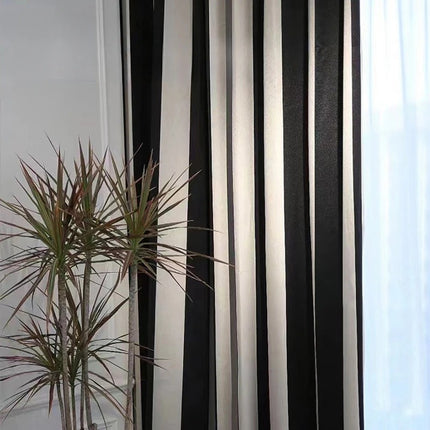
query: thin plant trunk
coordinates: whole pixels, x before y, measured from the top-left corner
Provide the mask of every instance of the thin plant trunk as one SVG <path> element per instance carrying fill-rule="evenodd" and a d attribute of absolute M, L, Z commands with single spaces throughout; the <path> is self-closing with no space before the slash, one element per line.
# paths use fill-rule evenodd
<path fill-rule="evenodd" d="M 81 394 L 81 405 L 84 400 L 87 424 L 88 430 L 97 430 L 97 425 L 93 422 L 92 417 L 91 402 L 89 388 L 89 379 L 88 360 L 89 356 L 88 347 L 89 318 L 90 310 L 90 283 L 92 264 L 91 254 L 87 252 L 84 271 L 83 296 L 83 337 L 82 360 L 82 371 Z"/>
<path fill-rule="evenodd" d="M 137 264 L 135 263 L 130 266 L 129 304 L 129 317 L 128 315 L 129 330 L 128 365 L 128 372 L 126 397 L 126 405 L 125 430 L 133 430 L 133 399 L 134 377 L 135 352 L 136 338 L 136 329 L 135 322 L 137 299 Z"/>
<path fill-rule="evenodd" d="M 84 430 L 84 401 L 83 386 L 83 382 L 81 382 L 81 387 L 80 406 L 80 430 Z"/>
<path fill-rule="evenodd" d="M 64 406 L 63 399 L 62 401 L 61 386 L 59 379 L 56 383 L 57 393 L 60 411 L 62 427 L 62 429 L 65 429 L 66 427 L 65 415 Z"/>
<path fill-rule="evenodd" d="M 68 367 L 67 332 L 67 308 L 66 285 L 64 267 L 60 267 L 58 274 L 58 296 L 59 318 L 61 337 L 62 374 L 64 408 L 65 422 L 65 430 L 72 430 L 72 425 L 70 408 L 71 404 L 70 393 L 69 388 Z"/>
<path fill-rule="evenodd" d="M 72 389 L 72 420 L 73 430 L 77 430 L 77 425 L 76 406 L 76 388 L 75 384 L 73 384 Z"/>

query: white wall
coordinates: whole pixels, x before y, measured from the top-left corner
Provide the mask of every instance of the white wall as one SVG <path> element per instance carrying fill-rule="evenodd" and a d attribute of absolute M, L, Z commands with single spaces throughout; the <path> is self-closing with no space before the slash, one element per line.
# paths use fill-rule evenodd
<path fill-rule="evenodd" d="M 64 151 L 69 159 L 76 155 L 78 136 L 86 143 L 89 138 L 97 152 L 102 153 L 108 146 L 120 157 L 123 152 L 123 128 L 119 1 L 113 0 L 0 0 L 0 197 L 7 199 L 19 192 L 15 178 L 19 173 L 17 155 L 29 160 L 28 154 L 33 155 L 49 168 L 54 161 L 54 154 L 48 143 L 45 133 Z M 60 429 L 58 408 L 56 404 L 49 418 L 46 406 L 47 392 L 38 394 L 27 406 L 18 409 L 5 421 L 0 423 L 1 430 L 14 430 L 31 428 Z M 18 383 L 0 382 L 0 406 L 16 389 Z M 110 429 L 121 428 L 121 422 L 111 406 L 104 405 Z M 125 333 L 125 319 L 120 316 L 108 330 L 110 335 Z M 9 313 L 8 309 L 0 308 L 0 328 L 4 325 Z M 0 259 L 5 257 L 7 250 L 3 244 L 0 250 Z M 13 323 L 5 331 L 10 333 L 14 331 Z"/>

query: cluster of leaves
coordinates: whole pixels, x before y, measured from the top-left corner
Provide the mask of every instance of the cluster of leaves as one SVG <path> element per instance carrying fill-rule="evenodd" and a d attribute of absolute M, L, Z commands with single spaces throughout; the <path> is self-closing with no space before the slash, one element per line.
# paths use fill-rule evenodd
<path fill-rule="evenodd" d="M 92 419 L 91 405 L 103 398 L 112 404 L 124 417 L 125 430 L 133 427 L 133 392 L 135 357 L 142 358 L 137 342 L 134 316 L 137 304 L 137 275 L 139 271 L 155 279 L 157 269 L 167 271 L 175 282 L 177 275 L 186 275 L 202 282 L 184 262 L 196 256 L 209 257 L 191 253 L 184 249 L 156 240 L 173 229 L 190 227 L 185 221 L 162 223 L 162 217 L 182 202 L 179 194 L 192 178 L 181 181 L 182 176 L 172 179 L 157 192 L 152 189 L 153 178 L 157 165 L 151 160 L 138 180 L 127 180 L 128 165 L 118 166 L 109 152 L 101 160 L 95 156 L 90 146 L 86 158 L 80 145 L 79 159 L 74 164 L 73 174 L 67 169 L 61 154 L 57 151 L 57 169 L 54 175 L 34 159 L 34 166 L 20 160 L 24 181 L 20 184 L 27 198 L 26 205 L 17 199 L 13 202 L 0 201 L 0 206 L 12 215 L 13 221 L 0 221 L 13 232 L 3 234 L 2 240 L 23 241 L 26 245 L 0 262 L 0 269 L 4 274 L 2 281 L 3 289 L 0 300 L 12 295 L 20 297 L 9 320 L 18 319 L 21 333 L 5 338 L 7 354 L 0 354 L 0 360 L 7 364 L 0 371 L 8 369 L 8 373 L 0 377 L 0 381 L 27 375 L 32 376 L 9 400 L 6 409 L 8 413 L 47 386 L 49 391 L 49 411 L 56 394 L 60 406 L 63 430 L 74 430 L 78 428 L 76 389 L 80 387 L 80 428 L 97 429 Z M 126 335 L 111 339 L 100 339 L 96 336 L 127 302 L 129 311 L 129 327 Z M 125 390 L 118 386 L 110 370 L 110 366 L 118 366 L 115 361 L 104 358 L 106 354 L 128 354 L 128 382 Z M 97 263 L 114 262 L 118 268 L 115 282 L 108 287 L 96 271 Z M 128 273 L 130 277 L 128 297 L 119 299 L 119 304 L 110 310 L 113 296 L 118 294 L 118 285 Z M 36 294 L 45 297 L 45 306 L 34 309 L 33 300 Z M 112 394 L 112 388 L 126 396 L 126 406 Z M 99 363 L 101 371 L 95 371 L 87 365 L 90 358 Z M 17 282 L 10 282 L 11 274 L 21 273 L 22 277 Z M 33 305 L 33 312 L 25 311 L 23 305 L 28 302 Z"/>
<path fill-rule="evenodd" d="M 58 307 L 54 301 L 49 315 L 38 305 L 37 313 L 21 310 L 17 317 L 20 329 L 18 334 L 4 336 L 3 352 L 0 359 L 5 364 L 0 370 L 0 382 L 19 377 L 30 376 L 10 398 L 4 407 L 4 419 L 20 404 L 24 405 L 43 389 L 47 387 L 49 391 L 48 409 L 50 413 L 56 394 L 62 415 L 65 409 L 62 393 L 62 357 L 58 313 Z M 82 370 L 82 356 L 85 340 L 88 345 L 88 356 L 99 364 L 99 370 L 93 367 L 89 372 L 89 376 L 86 383 L 92 399 L 97 405 L 103 417 L 103 413 L 98 398 L 104 398 L 124 415 L 124 408 L 111 392 L 110 387 L 125 394 L 122 388 L 117 385 L 110 366 L 120 367 L 112 358 L 113 354 L 126 354 L 127 340 L 125 335 L 113 339 L 100 337 L 103 328 L 118 312 L 126 302 L 124 298 L 112 310 L 110 303 L 116 288 L 109 288 L 101 281 L 90 312 L 88 336 L 84 338 L 80 308 L 83 299 L 79 293 L 77 300 L 69 291 L 67 297 L 68 306 L 67 327 L 68 347 L 67 345 L 68 382 L 71 392 L 72 426 L 77 428 L 76 389 L 83 383 Z M 81 428 L 83 428 L 83 411 L 81 410 Z"/>

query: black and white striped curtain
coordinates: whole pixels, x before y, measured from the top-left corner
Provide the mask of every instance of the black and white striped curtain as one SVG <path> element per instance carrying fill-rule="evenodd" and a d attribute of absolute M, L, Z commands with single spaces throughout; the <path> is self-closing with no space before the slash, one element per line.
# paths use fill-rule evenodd
<path fill-rule="evenodd" d="M 159 185 L 191 164 L 191 172 L 202 171 L 183 193 L 192 197 L 168 217 L 193 220 L 193 224 L 213 228 L 215 233 L 182 230 L 162 239 L 229 262 L 232 266 L 193 260 L 196 272 L 214 286 L 214 291 L 183 277 L 179 281 L 191 300 L 160 271 L 157 286 L 145 278 L 140 280 L 140 342 L 151 349 L 162 368 L 142 367 L 142 420 L 144 429 L 221 429 L 359 430 L 363 428 L 362 401 L 360 122 L 359 0 L 193 0 L 129 0 L 123 8 L 126 51 L 131 59 L 132 131 L 135 148 L 144 145 L 134 163 L 137 170 L 145 163 L 151 148 L 160 162 Z"/>

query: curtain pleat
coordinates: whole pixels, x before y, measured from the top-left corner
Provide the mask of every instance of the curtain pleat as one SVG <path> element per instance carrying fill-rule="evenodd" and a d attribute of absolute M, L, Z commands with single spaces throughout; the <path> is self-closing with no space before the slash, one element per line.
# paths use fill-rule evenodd
<path fill-rule="evenodd" d="M 363 332 L 362 265 L 362 206 L 361 149 L 361 88 L 360 65 L 360 2 L 351 0 L 351 54 L 352 94 L 352 145 L 353 193 L 354 205 L 355 261 L 356 316 L 357 342 L 356 348 L 357 354 L 358 402 L 355 406 L 358 410 L 359 429 L 364 430 L 364 419 L 363 362 Z"/>
<path fill-rule="evenodd" d="M 314 339 L 311 245 L 310 238 L 308 156 L 308 61 L 308 8 L 299 0 L 282 2 L 283 106 L 284 156 L 285 244 L 287 343 L 289 422 L 290 428 L 316 428 Z"/>
<path fill-rule="evenodd" d="M 316 355 L 317 343 L 316 335 L 315 300 L 316 296 L 315 291 L 315 205 L 315 190 L 316 186 L 315 177 L 315 73 L 316 44 L 315 37 L 315 0 L 308 0 L 308 95 L 307 99 L 308 107 L 308 161 L 309 183 L 309 209 L 310 231 L 311 258 L 312 276 L 313 326 L 314 365 L 315 383 L 315 402 L 316 428 L 319 429 L 319 419 L 317 411 L 319 406 L 318 395 L 317 353 Z"/>
<path fill-rule="evenodd" d="M 357 312 L 356 300 L 357 296 L 356 287 L 356 265 L 355 240 L 357 236 L 355 232 L 354 185 L 354 179 L 353 98 L 352 47 L 352 18 L 351 0 L 346 0 L 344 11 L 343 74 L 343 214 L 343 328 L 344 395 L 344 419 L 345 425 L 352 430 L 360 430 L 359 408 L 358 365 Z"/>
<path fill-rule="evenodd" d="M 184 172 L 183 180 L 187 179 L 189 162 L 192 52 L 192 0 L 166 0 L 164 6 L 163 66 L 162 75 L 159 174 L 159 184 L 165 184 L 174 174 L 178 175 Z M 181 428 L 184 358 L 184 342 L 185 298 L 186 281 L 184 276 L 177 276 L 178 286 L 166 271 L 158 270 L 155 312 L 155 337 L 154 354 L 161 367 L 154 368 L 153 409 L 152 429 Z M 187 233 L 185 229 L 177 229 L 168 236 L 161 238 L 159 242 L 183 248 L 187 247 Z M 187 219 L 187 199 L 184 203 L 162 216 L 158 222 L 167 223 Z M 184 186 L 177 198 L 186 198 L 188 194 L 188 187 Z M 185 265 L 185 255 L 180 262 Z"/>
<path fill-rule="evenodd" d="M 238 408 L 239 426 L 251 430 L 258 428 L 257 360 L 256 284 L 255 231 L 255 205 L 254 166 L 254 102 L 253 73 L 253 0 L 244 0 L 239 2 L 232 1 L 232 108 L 231 112 L 232 134 L 232 164 L 234 225 L 236 294 L 238 358 Z"/>
<path fill-rule="evenodd" d="M 179 278 L 179 287 L 159 269 L 156 287 L 141 279 L 140 316 L 141 342 L 154 347 L 153 355 L 162 367 L 142 371 L 142 408 L 144 429 L 295 430 L 363 430 L 361 258 L 360 41 L 358 1 L 354 0 L 238 0 L 170 0 L 136 3 L 132 13 L 146 16 L 130 16 L 131 30 L 138 33 L 131 42 L 134 147 L 142 146 L 134 165 L 137 170 L 145 163 L 152 148 L 160 163 L 158 186 L 162 186 L 170 177 L 185 171 L 184 178 L 201 171 L 185 188 L 182 195 L 188 198 L 162 221 L 189 219 L 192 225 L 214 230 L 179 230 L 160 240 L 172 245 L 186 246 L 192 251 L 211 254 L 229 265 L 188 257 L 188 263 L 213 289 L 185 277 Z M 142 52 L 142 42 L 150 51 Z"/>
<path fill-rule="evenodd" d="M 188 199 L 188 214 L 187 219 L 191 220 L 190 227 L 197 226 L 206 228 L 209 230 L 188 230 L 187 247 L 194 252 L 206 255 L 213 255 L 212 236 L 212 217 L 210 144 L 208 82 L 206 33 L 208 1 L 193 0 L 193 40 L 191 90 L 189 156 L 190 173 L 201 172 L 189 183 L 188 192 L 193 197 Z M 213 408 L 208 399 L 215 399 L 212 372 L 215 366 L 213 351 L 213 295 L 209 288 L 202 288 L 201 282 L 187 277 L 186 286 L 185 318 L 181 425 L 182 429 L 203 428 L 215 427 L 214 418 L 216 414 L 208 412 Z M 213 264 L 208 260 L 196 257 L 189 257 L 187 263 L 195 275 L 213 286 Z"/>
<path fill-rule="evenodd" d="M 274 0 L 265 0 L 264 5 L 264 32 L 263 45 L 264 67 L 263 73 L 264 85 L 264 151 L 265 207 L 266 265 L 267 313 L 268 345 L 269 391 L 270 421 L 272 428 L 285 428 L 288 421 L 289 407 L 288 403 L 287 352 L 287 339 L 286 335 L 287 325 L 286 313 L 285 262 L 285 244 L 284 207 L 284 145 L 283 130 L 282 51 L 281 2 Z"/>
<path fill-rule="evenodd" d="M 226 34 L 227 30 L 226 15 L 227 11 L 225 1 L 221 0 L 216 2 L 209 1 L 209 40 L 211 40 L 209 54 L 210 98 L 211 161 L 212 177 L 217 179 L 212 181 L 213 223 L 214 234 L 213 238 L 214 256 L 222 261 L 234 263 L 234 242 L 228 238 L 234 237 L 234 224 L 230 222 L 233 218 L 232 211 L 231 148 L 227 146 L 227 142 L 231 143 L 231 138 L 228 126 L 228 113 L 230 109 L 227 105 L 226 95 L 227 91 L 227 55 Z M 226 265 L 214 264 L 214 281 L 215 301 L 214 306 L 216 334 L 215 348 L 216 396 L 215 403 L 218 428 L 229 430 L 237 427 L 237 339 L 236 334 L 235 287 L 234 268 Z"/>
<path fill-rule="evenodd" d="M 344 423 L 343 374 L 343 313 L 342 256 L 342 138 L 343 56 L 343 3 L 339 1 L 320 0 L 315 2 L 315 287 L 316 350 L 318 390 L 318 420 L 320 429 L 342 429 Z"/>
<path fill-rule="evenodd" d="M 268 338 L 267 315 L 267 292 L 266 269 L 266 223 L 265 188 L 264 113 L 264 0 L 253 0 L 253 81 L 254 103 L 254 189 L 255 211 L 255 268 L 256 310 L 257 338 L 257 378 L 258 410 L 258 428 L 270 428 L 269 376 L 268 371 Z"/>

